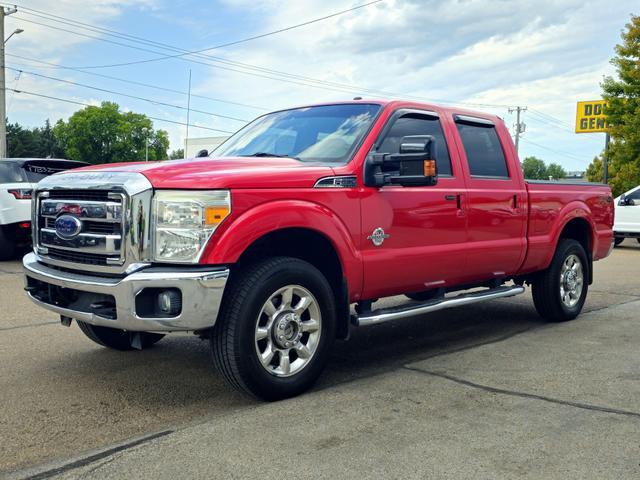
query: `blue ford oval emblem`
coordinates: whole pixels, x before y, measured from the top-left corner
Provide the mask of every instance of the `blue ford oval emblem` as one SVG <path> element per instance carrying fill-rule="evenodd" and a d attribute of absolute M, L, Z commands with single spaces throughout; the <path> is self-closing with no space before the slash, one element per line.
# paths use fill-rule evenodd
<path fill-rule="evenodd" d="M 61 215 L 56 219 L 55 224 L 55 229 L 56 233 L 60 238 L 68 240 L 76 237 L 81 231 L 82 227 L 82 223 L 77 217 L 70 215 Z"/>

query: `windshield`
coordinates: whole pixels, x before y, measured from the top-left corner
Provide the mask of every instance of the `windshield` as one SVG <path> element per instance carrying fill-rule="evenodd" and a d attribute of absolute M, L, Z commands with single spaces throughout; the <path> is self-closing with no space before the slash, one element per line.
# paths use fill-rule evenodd
<path fill-rule="evenodd" d="M 381 106 L 373 104 L 343 104 L 339 105 L 316 106 L 271 113 L 257 119 L 231 137 L 214 152 L 215 157 L 244 156 L 266 157 L 270 156 L 295 158 L 301 161 L 314 162 L 345 163 L 349 161 L 353 152 L 370 127 Z"/>

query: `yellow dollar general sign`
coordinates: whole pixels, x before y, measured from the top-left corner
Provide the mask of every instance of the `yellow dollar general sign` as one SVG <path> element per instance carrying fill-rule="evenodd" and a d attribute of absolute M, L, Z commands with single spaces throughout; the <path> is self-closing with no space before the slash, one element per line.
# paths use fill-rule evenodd
<path fill-rule="evenodd" d="M 608 130 L 610 125 L 606 117 L 606 100 L 596 100 L 594 101 L 581 101 L 577 103 L 576 124 L 576 133 L 606 133 Z"/>

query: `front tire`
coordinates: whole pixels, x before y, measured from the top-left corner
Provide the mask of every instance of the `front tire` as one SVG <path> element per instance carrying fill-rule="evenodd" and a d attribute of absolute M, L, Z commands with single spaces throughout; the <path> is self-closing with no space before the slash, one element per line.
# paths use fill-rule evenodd
<path fill-rule="evenodd" d="M 614 246 L 616 247 L 620 245 L 624 240 L 624 237 L 615 237 L 614 240 Z M 640 242 L 640 239 L 639 240 Z"/>
<path fill-rule="evenodd" d="M 561 239 L 559 243 L 551 263 L 547 270 L 539 273 L 532 283 L 532 291 L 534 304 L 540 316 L 550 321 L 557 322 L 572 320 L 579 315 L 585 302 L 588 290 L 589 268 L 588 258 L 581 244 L 574 239 Z"/>
<path fill-rule="evenodd" d="M 335 336 L 336 311 L 333 292 L 327 280 L 320 271 L 310 264 L 299 259 L 287 257 L 275 257 L 260 262 L 236 273 L 227 288 L 222 308 L 211 336 L 211 344 L 215 366 L 230 385 L 244 392 L 261 399 L 272 401 L 296 396 L 310 388 L 320 375 L 324 367 Z"/>
<path fill-rule="evenodd" d="M 165 335 L 147 332 L 131 332 L 119 329 L 92 325 L 81 321 L 77 321 L 79 328 L 89 339 L 102 346 L 120 351 L 126 351 L 136 349 L 142 350 L 150 347 L 164 337 Z"/>

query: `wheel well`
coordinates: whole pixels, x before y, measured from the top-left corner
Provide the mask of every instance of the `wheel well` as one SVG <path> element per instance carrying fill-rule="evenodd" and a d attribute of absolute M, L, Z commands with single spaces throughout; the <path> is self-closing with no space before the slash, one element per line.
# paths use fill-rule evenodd
<path fill-rule="evenodd" d="M 592 253 L 592 233 L 590 224 L 585 220 L 581 218 L 575 218 L 568 222 L 564 227 L 559 238 L 573 239 L 579 242 L 583 247 L 589 261 L 589 284 L 591 284 L 593 279 L 592 266 L 593 268 Z"/>
<path fill-rule="evenodd" d="M 337 321 L 336 330 L 338 338 L 347 338 L 349 328 L 349 307 L 347 286 L 340 260 L 336 251 L 329 239 L 322 234 L 313 230 L 302 228 L 287 228 L 268 233 L 255 241 L 243 252 L 237 262 L 240 267 L 253 263 L 263 258 L 278 256 L 285 256 L 294 257 L 306 261 L 316 267 L 327 279 L 333 291 L 336 302 L 336 315 Z"/>

